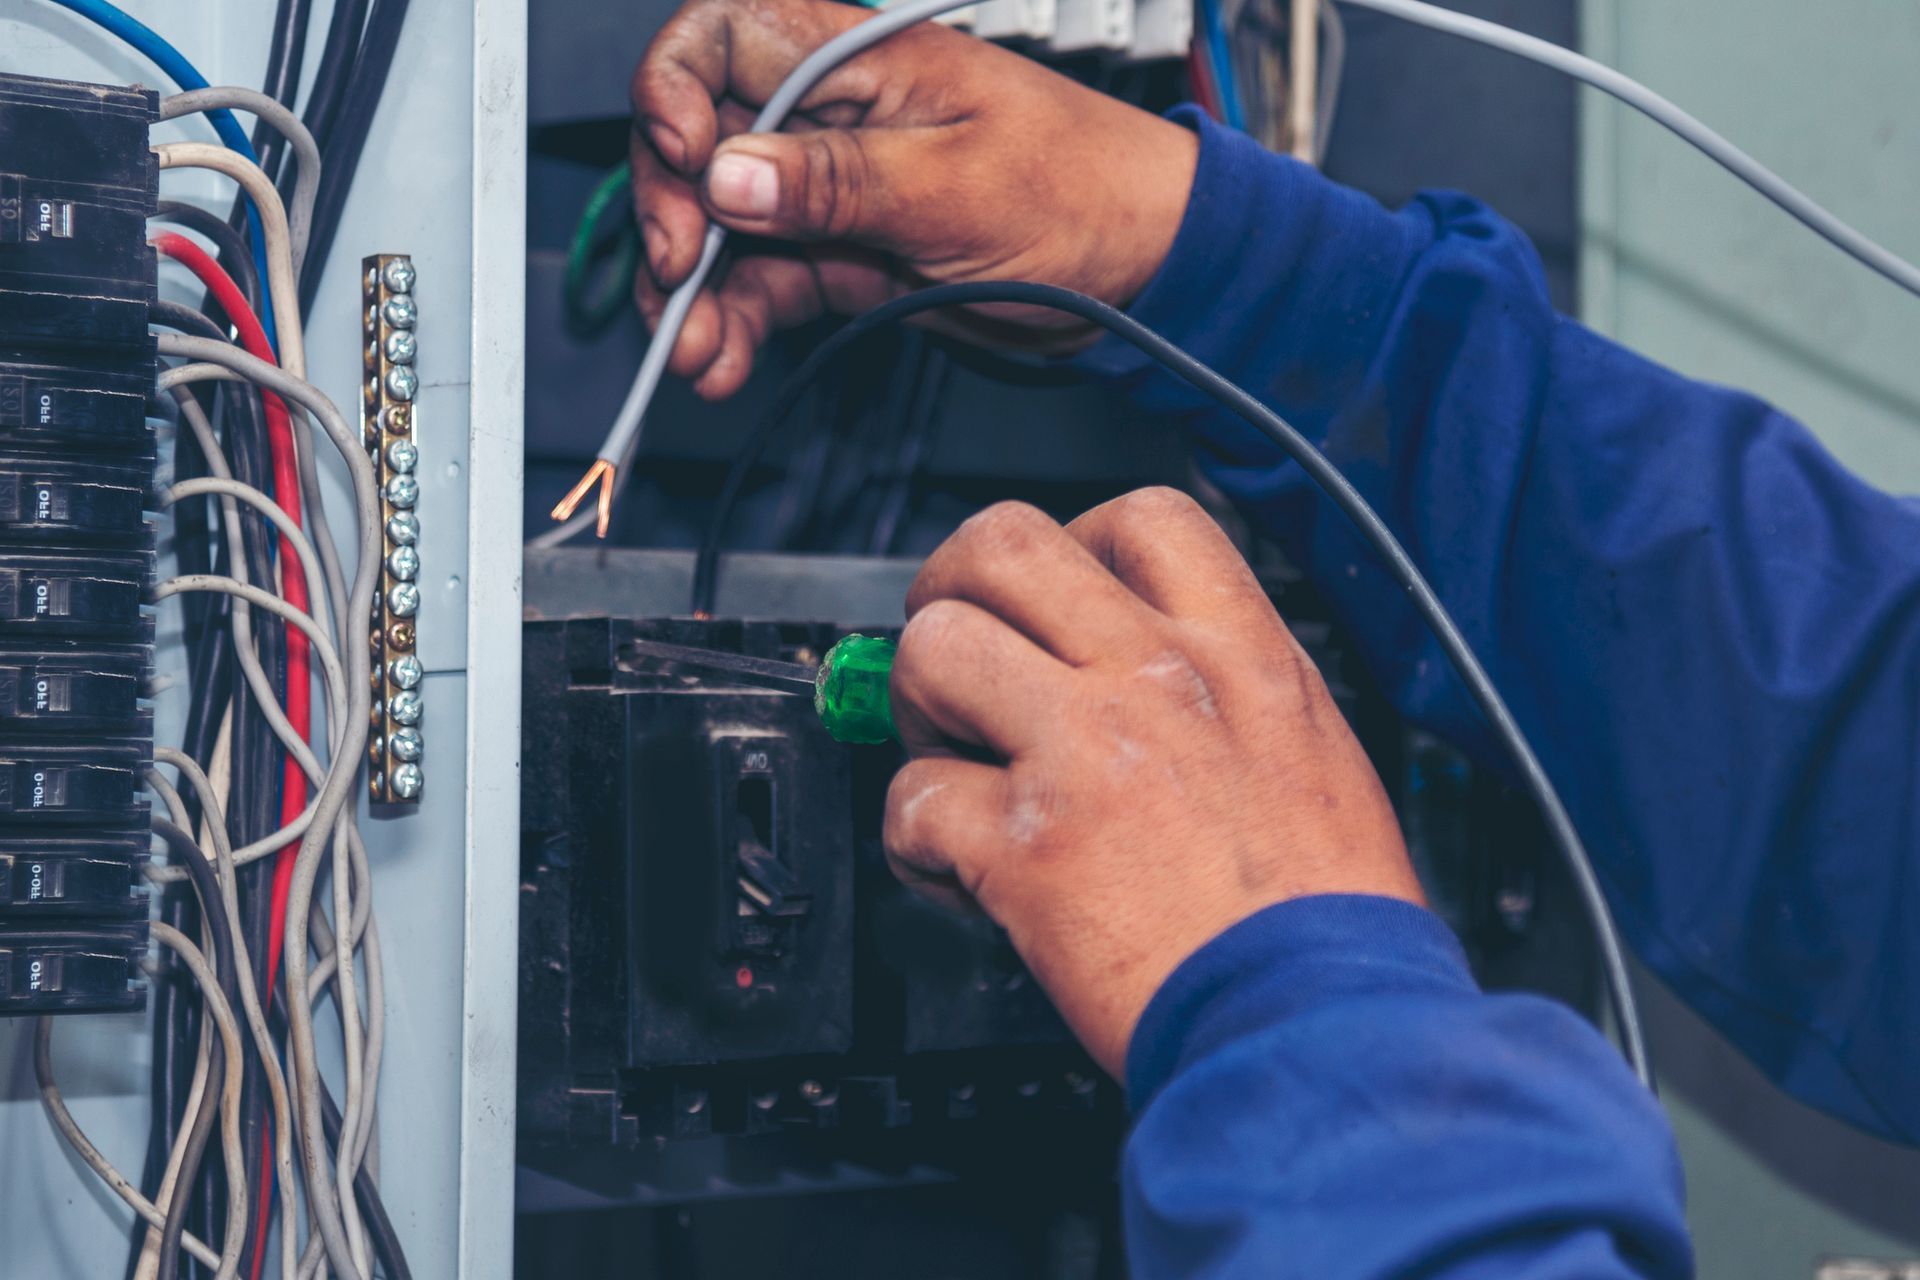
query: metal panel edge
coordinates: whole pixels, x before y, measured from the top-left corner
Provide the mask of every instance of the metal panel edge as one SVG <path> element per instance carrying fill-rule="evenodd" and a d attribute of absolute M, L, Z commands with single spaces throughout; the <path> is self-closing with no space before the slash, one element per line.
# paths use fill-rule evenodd
<path fill-rule="evenodd" d="M 516 1033 L 522 540 L 527 0 L 475 0 L 473 28 L 473 240 L 469 502 L 466 820 L 467 840 L 461 1072 L 459 1274 L 469 1280 L 511 1276 L 513 1252 Z"/>

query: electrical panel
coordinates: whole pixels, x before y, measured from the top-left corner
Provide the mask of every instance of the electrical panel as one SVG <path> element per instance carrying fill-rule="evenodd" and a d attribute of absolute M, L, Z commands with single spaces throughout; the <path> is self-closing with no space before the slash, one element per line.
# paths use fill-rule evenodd
<path fill-rule="evenodd" d="M 141 695 L 152 666 L 152 621 L 142 602 L 153 572 L 153 533 L 145 518 L 156 446 L 144 412 L 156 365 L 147 319 L 155 273 L 144 222 L 157 206 L 157 168 L 146 139 L 158 105 L 153 92 L 0 75 L 0 1014 L 133 1009 L 143 1002 L 137 960 L 146 947 L 147 905 L 138 872 L 148 856 L 142 774 L 152 759 L 151 715 Z"/>
<path fill-rule="evenodd" d="M 827 625 L 599 618 L 527 625 L 523 767 L 523 954 L 541 959 L 522 968 L 520 1126 L 525 1145 L 632 1147 L 667 1139 L 811 1130 L 876 1131 L 970 1119 L 1110 1111 L 1114 1101 L 997 928 L 926 905 L 897 884 L 879 854 L 879 822 L 887 782 L 901 760 L 896 747 L 849 748 L 828 738 L 806 696 L 659 671 L 631 653 L 631 640 L 648 639 L 789 660 L 816 661 L 837 636 Z"/>

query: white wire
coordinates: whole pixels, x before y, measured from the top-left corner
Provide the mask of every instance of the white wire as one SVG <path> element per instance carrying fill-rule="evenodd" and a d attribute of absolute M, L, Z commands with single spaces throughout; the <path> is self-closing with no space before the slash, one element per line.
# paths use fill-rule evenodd
<path fill-rule="evenodd" d="M 636 455 L 640 427 L 690 309 L 718 257 L 727 232 L 717 224 L 708 227 L 699 260 L 691 275 L 671 294 L 632 385 L 596 457 L 617 467 L 615 482 L 625 481 L 631 459 Z M 749 132 L 777 131 L 795 105 L 834 69 L 874 44 L 906 28 L 976 2 L 972 0 L 913 0 L 880 12 L 821 45 L 787 75 L 753 121 Z"/>
<path fill-rule="evenodd" d="M 228 920 L 234 949 L 233 964 L 244 1014 L 267 1079 L 273 1116 L 277 1181 L 283 1223 L 292 1224 L 298 1221 L 289 1101 L 284 1075 L 259 997 L 238 903 L 236 867 L 226 833 L 226 817 L 212 784 L 197 762 L 180 750 L 162 745 L 155 748 L 155 762 L 173 766 L 198 797 L 215 852 L 210 858 L 202 847 L 197 852 L 210 863 L 220 888 L 221 907 Z M 148 769 L 148 781 L 183 832 L 193 833 L 177 791 L 154 769 Z M 289 1275 L 295 1262 L 294 1230 L 290 1225 L 282 1231 L 282 1272 Z M 204 904 L 204 910 L 215 910 L 213 904 Z"/>
<path fill-rule="evenodd" d="M 278 339 L 280 360 L 286 371 L 296 377 L 305 376 L 303 331 L 300 323 L 297 284 L 293 271 L 291 236 L 284 205 L 276 188 L 257 165 L 222 145 L 197 142 L 159 143 L 152 148 L 161 169 L 186 167 L 212 169 L 233 178 L 251 198 L 259 214 L 266 248 L 268 282 Z"/>
<path fill-rule="evenodd" d="M 235 108 L 255 115 L 281 135 L 294 153 L 296 164 L 292 206 L 288 213 L 292 270 L 297 279 L 304 261 L 323 166 L 320 151 L 313 136 L 298 116 L 272 96 L 255 89 L 231 86 L 217 86 L 170 95 L 160 101 L 160 119 L 169 120 L 218 108 Z"/>
<path fill-rule="evenodd" d="M 1472 40 L 1553 68 L 1617 98 L 1674 132 L 1813 231 L 1858 261 L 1915 295 L 1920 296 L 1920 268 L 1881 246 L 1802 193 L 1724 137 L 1664 97 L 1618 71 L 1568 49 L 1491 22 L 1414 0 L 1339 0 L 1343 3 L 1389 15 L 1435 30 Z"/>
<path fill-rule="evenodd" d="M 355 672 L 371 670 L 368 626 L 380 563 L 379 509 L 371 463 L 357 435 L 337 407 L 309 383 L 220 341 L 163 332 L 157 339 L 160 353 L 219 364 L 301 405 L 317 417 L 345 461 L 352 483 L 359 541 L 354 579 L 341 616 L 343 645 Z M 288 1009 L 299 1130 L 314 1139 L 302 1143 L 303 1170 L 314 1206 L 311 1216 L 324 1243 L 327 1260 L 336 1272 L 363 1280 L 368 1271 L 356 1263 L 354 1246 L 322 1153 L 318 1073 L 312 1013 L 304 1000 L 291 999 Z M 316 798 L 314 817 L 300 844 L 288 897 L 288 922 L 308 918 L 320 862 L 333 838 L 366 745 L 371 688 L 363 677 L 346 681 L 350 703 L 335 755 L 343 767 L 329 770 Z M 306 931 L 289 927 L 283 961 L 290 991 L 303 991 L 309 969 Z M 280 602 L 262 592 L 256 603 L 270 609 Z"/>

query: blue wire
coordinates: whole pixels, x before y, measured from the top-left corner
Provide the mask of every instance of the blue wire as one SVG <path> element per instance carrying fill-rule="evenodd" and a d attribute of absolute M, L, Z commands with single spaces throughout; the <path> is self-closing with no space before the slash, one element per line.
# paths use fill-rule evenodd
<path fill-rule="evenodd" d="M 95 23 L 144 55 L 184 91 L 208 88 L 210 83 L 182 54 L 157 33 L 106 0 L 54 0 L 50 1 Z M 263 225 L 251 198 L 247 196 L 248 228 L 262 293 L 260 320 L 270 346 L 277 351 L 278 343 L 270 299 Z M 218 108 L 205 112 L 225 146 L 257 165 L 259 159 L 248 137 L 229 110 Z"/>
<path fill-rule="evenodd" d="M 1224 123 L 1235 130 L 1244 131 L 1245 121 L 1237 87 L 1237 79 L 1231 56 L 1230 43 L 1213 0 L 1200 0 L 1200 8 L 1217 94 Z"/>

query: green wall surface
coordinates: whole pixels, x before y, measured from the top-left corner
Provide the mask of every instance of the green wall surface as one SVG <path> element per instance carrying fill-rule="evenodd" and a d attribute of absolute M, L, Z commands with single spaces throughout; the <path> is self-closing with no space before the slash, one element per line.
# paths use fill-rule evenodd
<path fill-rule="evenodd" d="M 1599 330 L 1688 375 L 1749 390 L 1800 418 L 1849 465 L 1883 489 L 1920 494 L 1920 300 L 1858 265 L 1656 125 L 1608 98 L 1586 90 L 1582 104 L 1582 317 Z M 1582 20 L 1584 50 L 1667 95 L 1870 236 L 1909 259 L 1920 260 L 1920 0 L 1584 0 Z M 1652 999 L 1654 1045 L 1688 1172 L 1690 1208 L 1703 1277 L 1810 1280 L 1832 1256 L 1920 1259 L 1920 1153 L 1876 1142 L 1788 1101 L 1676 1000 L 1656 991 Z"/>

